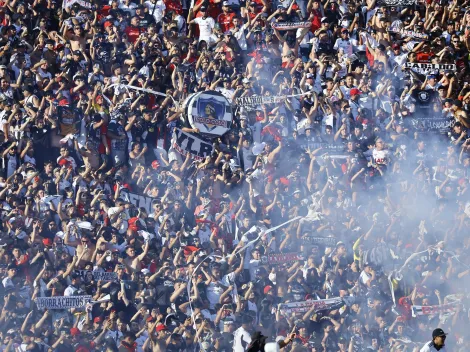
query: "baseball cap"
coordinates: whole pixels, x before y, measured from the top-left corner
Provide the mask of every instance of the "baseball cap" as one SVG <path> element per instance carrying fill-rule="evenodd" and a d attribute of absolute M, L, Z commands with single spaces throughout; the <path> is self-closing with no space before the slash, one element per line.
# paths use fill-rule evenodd
<path fill-rule="evenodd" d="M 265 286 L 263 290 L 264 294 L 267 294 L 273 287 L 269 285 L 268 285 L 266 286 Z"/>
<path fill-rule="evenodd" d="M 93 322 L 97 324 L 102 322 L 104 320 L 100 317 L 95 317 L 93 321 Z"/>
<path fill-rule="evenodd" d="M 307 73 L 306 78 L 309 79 L 314 77 L 315 76 L 311 73 Z"/>
<path fill-rule="evenodd" d="M 326 17 L 322 17 L 321 19 L 321 23 L 328 23 L 328 18 Z"/>
<path fill-rule="evenodd" d="M 348 29 L 346 28 L 342 28 L 341 31 L 342 33 L 346 32 L 349 33 Z"/>
<path fill-rule="evenodd" d="M 400 49 L 401 48 L 400 45 L 395 43 L 395 44 L 392 45 L 392 49 Z"/>
<path fill-rule="evenodd" d="M 166 330 L 168 330 L 166 326 L 162 324 L 156 326 L 156 331 L 158 332 Z"/>
<path fill-rule="evenodd" d="M 446 333 L 440 328 L 437 328 L 433 330 L 432 336 L 433 338 L 441 336 L 445 336 L 448 334 Z"/>
<path fill-rule="evenodd" d="M 352 88 L 350 91 L 350 95 L 352 96 L 353 95 L 359 95 L 361 94 L 360 90 L 356 88 Z"/>
<path fill-rule="evenodd" d="M 459 100 L 457 99 L 453 101 L 453 105 L 458 107 L 462 107 L 462 102 Z"/>
<path fill-rule="evenodd" d="M 205 11 L 207 9 L 206 6 L 201 6 L 200 9 L 200 11 Z"/>
<path fill-rule="evenodd" d="M 45 246 L 49 247 L 53 245 L 53 241 L 49 238 L 44 238 L 43 241 L 42 241 Z"/>
<path fill-rule="evenodd" d="M 227 1 L 223 1 L 222 6 L 229 6 L 229 2 Z"/>
<path fill-rule="evenodd" d="M 75 328 L 71 328 L 70 330 L 70 334 L 73 336 L 77 336 L 80 335 L 81 331 L 77 328 L 73 327 Z"/>

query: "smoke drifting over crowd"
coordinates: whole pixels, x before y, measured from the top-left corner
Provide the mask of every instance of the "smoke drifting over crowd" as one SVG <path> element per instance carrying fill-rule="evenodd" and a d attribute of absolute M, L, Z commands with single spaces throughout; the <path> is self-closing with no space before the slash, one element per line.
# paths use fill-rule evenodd
<path fill-rule="evenodd" d="M 0 351 L 68 352 L 105 351 L 171 352 L 370 351 L 469 351 L 470 197 L 469 78 L 470 18 L 465 1 L 361 0 L 225 1 L 209 0 L 114 0 L 0 1 L 0 278 Z"/>

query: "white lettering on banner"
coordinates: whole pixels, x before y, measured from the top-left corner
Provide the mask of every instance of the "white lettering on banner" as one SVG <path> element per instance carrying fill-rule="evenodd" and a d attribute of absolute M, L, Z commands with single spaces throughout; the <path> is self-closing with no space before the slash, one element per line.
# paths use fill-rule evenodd
<path fill-rule="evenodd" d="M 431 132 L 438 132 L 445 133 L 449 131 L 453 126 L 455 124 L 455 120 L 452 118 L 448 118 L 443 117 L 439 118 L 423 118 L 415 119 L 411 120 L 412 125 L 419 130 L 423 130 Z"/>
<path fill-rule="evenodd" d="M 185 132 L 175 127 L 173 141 L 173 146 L 178 152 L 184 156 L 189 154 L 193 159 L 201 161 L 205 159 L 206 157 L 211 155 L 213 148 L 212 144 L 206 142 L 194 135 Z"/>
<path fill-rule="evenodd" d="M 428 40 L 429 36 L 428 34 L 424 33 L 417 32 L 409 30 L 393 28 L 394 27 L 390 27 L 388 30 L 389 32 L 394 33 L 398 33 L 402 35 L 404 37 L 410 37 L 416 40 Z"/>
<path fill-rule="evenodd" d="M 92 5 L 90 2 L 83 0 L 63 0 L 63 5 L 61 6 L 65 9 L 66 9 L 70 8 L 73 4 L 77 3 L 83 7 L 89 9 L 91 9 Z"/>
<path fill-rule="evenodd" d="M 139 208 L 143 208 L 150 214 L 152 211 L 151 207 L 152 203 L 152 198 L 137 194 L 129 192 L 129 201 L 134 205 Z"/>
<path fill-rule="evenodd" d="M 309 311 L 313 307 L 315 307 L 315 311 L 330 309 L 334 306 L 343 303 L 343 298 L 337 297 L 335 298 L 326 299 L 320 300 L 311 300 L 299 302 L 291 302 L 279 305 L 280 310 L 285 314 L 290 314 L 294 312 L 297 313 L 304 313 Z"/>
<path fill-rule="evenodd" d="M 280 30 L 288 30 L 302 28 L 309 28 L 311 25 L 312 24 L 308 21 L 304 21 L 300 22 L 286 22 L 280 23 L 276 22 L 272 23 L 272 27 L 275 29 Z"/>
<path fill-rule="evenodd" d="M 113 272 L 92 271 L 90 270 L 75 270 L 75 273 L 79 274 L 85 282 L 90 282 L 91 280 L 92 279 L 96 281 L 113 281 L 117 279 L 117 273 Z"/>
<path fill-rule="evenodd" d="M 221 120 L 217 120 L 208 118 L 200 117 L 194 117 L 193 120 L 194 122 L 204 124 L 210 124 L 216 126 L 220 126 L 226 128 L 228 128 L 228 124 L 227 121 Z"/>
<path fill-rule="evenodd" d="M 246 97 L 238 98 L 236 101 L 236 105 L 239 106 L 256 106 L 266 104 L 274 104 L 279 103 L 285 101 L 287 97 L 285 96 L 255 96 L 253 97 Z"/>
<path fill-rule="evenodd" d="M 87 303 L 91 301 L 92 297 L 90 294 L 85 296 L 68 296 L 48 297 L 44 297 L 36 298 L 37 309 L 47 309 L 51 310 L 58 309 L 64 309 L 79 308 L 84 307 Z"/>
<path fill-rule="evenodd" d="M 263 264 L 276 265 L 304 259 L 302 254 L 300 253 L 279 253 L 275 254 L 270 254 L 266 256 L 261 256 L 261 260 Z"/>
<path fill-rule="evenodd" d="M 377 2 L 377 6 L 385 6 L 389 7 L 404 6 L 411 6 L 416 4 L 416 0 L 380 0 Z"/>
<path fill-rule="evenodd" d="M 418 69 L 418 70 L 430 72 L 438 70 L 445 70 L 456 71 L 456 65 L 454 64 L 444 64 L 424 63 L 416 63 L 406 62 L 405 64 L 405 68 L 412 69 Z"/>

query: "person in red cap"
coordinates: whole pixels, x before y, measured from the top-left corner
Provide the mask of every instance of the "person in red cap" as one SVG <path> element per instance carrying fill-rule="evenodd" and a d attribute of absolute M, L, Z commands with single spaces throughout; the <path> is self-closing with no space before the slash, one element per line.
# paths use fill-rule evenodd
<path fill-rule="evenodd" d="M 166 339 L 168 332 L 168 331 L 167 327 L 163 324 L 159 324 L 155 327 L 155 331 L 157 332 L 157 339 Z"/>
<path fill-rule="evenodd" d="M 356 88 L 352 88 L 349 93 L 350 97 L 349 101 L 349 105 L 351 109 L 351 113 L 355 121 L 358 116 L 361 108 L 361 107 L 359 99 L 361 94 L 360 90 Z"/>

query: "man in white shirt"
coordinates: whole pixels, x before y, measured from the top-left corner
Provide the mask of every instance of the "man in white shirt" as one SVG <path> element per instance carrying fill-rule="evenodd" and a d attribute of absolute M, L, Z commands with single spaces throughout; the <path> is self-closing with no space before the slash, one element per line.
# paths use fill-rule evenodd
<path fill-rule="evenodd" d="M 207 8 L 202 5 L 199 11 L 203 16 L 195 18 L 189 22 L 190 24 L 194 23 L 198 25 L 200 34 L 199 41 L 205 40 L 209 46 L 216 42 L 216 38 L 213 34 L 213 30 L 215 26 L 215 20 L 207 14 Z M 190 17 L 194 16 L 193 15 L 193 11 L 191 8 L 190 13 Z"/>
<path fill-rule="evenodd" d="M 66 288 L 64 292 L 64 296 L 73 296 L 77 294 L 79 288 L 80 280 L 80 275 L 78 274 L 73 273 L 71 276 L 71 284 Z"/>
<path fill-rule="evenodd" d="M 13 279 L 15 276 L 17 272 L 17 269 L 15 265 L 13 264 L 9 264 L 7 268 L 7 274 L 8 276 L 3 279 L 2 282 L 4 288 L 7 288 L 14 289 L 15 285 L 14 287 Z"/>
<path fill-rule="evenodd" d="M 370 264 L 366 263 L 364 264 L 364 268 L 360 275 L 359 280 L 360 283 L 367 287 L 370 287 L 372 283 L 373 280 L 375 280 L 375 273 L 371 267 Z"/>
<path fill-rule="evenodd" d="M 357 41 L 349 38 L 349 32 L 347 28 L 343 28 L 341 31 L 341 38 L 337 39 L 334 45 L 334 49 L 336 50 L 343 49 L 344 53 L 346 57 L 350 57 L 353 53 L 353 46 L 357 46 Z"/>
<path fill-rule="evenodd" d="M 442 352 L 446 352 L 445 344 L 445 340 L 447 335 L 441 328 L 435 328 L 432 334 L 432 341 L 428 342 L 421 348 L 420 352 L 432 352 L 437 351 Z"/>
<path fill-rule="evenodd" d="M 244 352 L 248 346 L 251 342 L 251 335 L 252 323 L 253 321 L 250 315 L 242 315 L 242 326 L 236 330 L 235 330 L 234 334 L 234 338 L 233 351 L 236 352 Z"/>
<path fill-rule="evenodd" d="M 148 13 L 154 17 L 155 21 L 157 24 L 161 22 L 166 8 L 165 3 L 161 0 L 156 0 L 158 1 L 152 0 L 148 0 L 144 2 L 144 5 L 148 8 Z"/>

